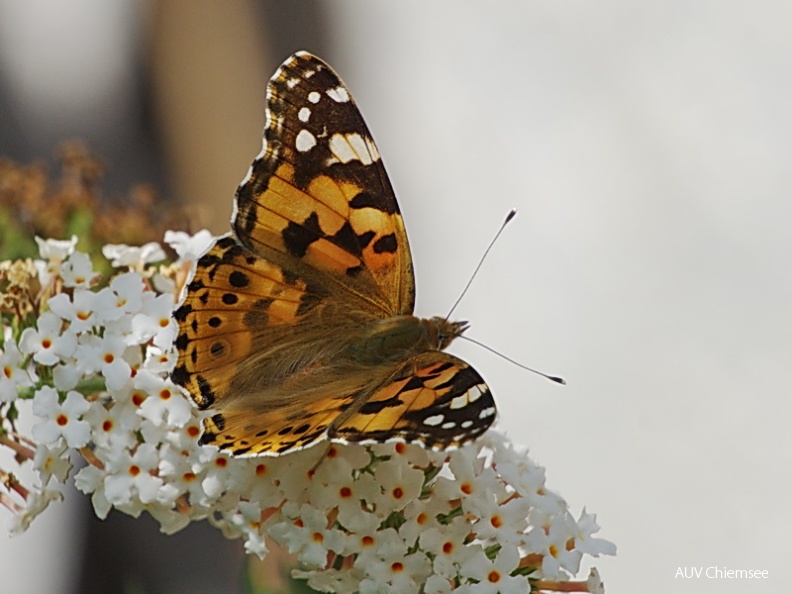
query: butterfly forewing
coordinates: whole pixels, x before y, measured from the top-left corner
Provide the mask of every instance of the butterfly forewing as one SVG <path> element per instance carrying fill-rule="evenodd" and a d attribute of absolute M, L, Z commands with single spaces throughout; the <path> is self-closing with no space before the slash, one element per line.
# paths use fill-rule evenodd
<path fill-rule="evenodd" d="M 262 153 L 254 161 L 246 178 L 237 190 L 236 212 L 232 224 L 241 242 L 254 252 L 266 258 L 281 261 L 295 260 L 303 270 L 323 272 L 338 278 L 367 301 L 376 301 L 388 314 L 413 313 L 414 285 L 410 252 L 399 208 L 375 144 L 347 88 L 328 65 L 311 54 L 299 53 L 288 59 L 269 83 L 267 91 L 268 112 Z"/>

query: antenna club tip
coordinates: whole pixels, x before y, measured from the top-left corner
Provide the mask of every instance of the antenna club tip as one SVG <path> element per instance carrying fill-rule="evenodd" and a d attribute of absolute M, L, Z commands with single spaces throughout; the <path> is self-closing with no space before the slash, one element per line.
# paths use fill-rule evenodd
<path fill-rule="evenodd" d="M 556 376 L 547 376 L 550 380 L 562 385 L 567 385 L 567 383 L 563 378 Z"/>
<path fill-rule="evenodd" d="M 517 213 L 517 210 L 513 207 L 509 213 L 508 213 L 504 224 L 507 223 L 512 220 Z"/>

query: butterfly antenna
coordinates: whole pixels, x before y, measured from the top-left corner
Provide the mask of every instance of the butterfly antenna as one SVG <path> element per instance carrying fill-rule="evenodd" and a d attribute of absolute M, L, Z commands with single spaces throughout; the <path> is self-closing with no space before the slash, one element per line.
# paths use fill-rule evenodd
<path fill-rule="evenodd" d="M 468 290 L 487 256 L 506 226 L 513 218 L 516 214 L 516 209 L 512 209 L 508 214 L 497 233 L 496 234 L 485 251 L 469 280 L 458 298 L 449 311 L 445 319 L 448 320 Z"/>
<path fill-rule="evenodd" d="M 487 345 L 469 337 L 464 335 L 459 337 L 479 346 L 521 368 L 539 375 L 554 382 L 564 385 L 566 385 L 566 381 L 562 378 L 557 376 L 552 376 L 532 368 L 526 366 L 488 346 Z"/>

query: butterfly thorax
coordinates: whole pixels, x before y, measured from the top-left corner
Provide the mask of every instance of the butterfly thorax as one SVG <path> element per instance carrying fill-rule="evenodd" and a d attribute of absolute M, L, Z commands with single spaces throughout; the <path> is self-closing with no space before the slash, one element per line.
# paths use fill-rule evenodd
<path fill-rule="evenodd" d="M 463 333 L 467 326 L 467 322 L 452 322 L 440 317 L 424 319 L 409 315 L 402 315 L 379 320 L 367 326 L 354 335 L 344 353 L 358 363 L 364 365 L 376 365 L 387 361 L 404 360 L 413 355 L 428 351 L 445 349 L 452 340 Z"/>

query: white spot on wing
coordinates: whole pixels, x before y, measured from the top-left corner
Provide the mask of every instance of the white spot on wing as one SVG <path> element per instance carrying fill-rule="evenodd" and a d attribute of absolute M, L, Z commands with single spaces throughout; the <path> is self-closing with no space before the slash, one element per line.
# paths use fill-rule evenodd
<path fill-rule="evenodd" d="M 311 113 L 311 110 L 307 107 L 303 107 L 299 110 L 298 115 L 298 117 L 301 122 L 307 122 L 310 117 Z"/>
<path fill-rule="evenodd" d="M 370 165 L 380 158 L 375 147 L 372 154 L 369 147 L 374 147 L 373 143 L 369 138 L 365 138 L 357 133 L 351 133 L 349 134 L 335 134 L 330 138 L 329 145 L 330 150 L 334 157 L 330 159 L 329 164 L 337 162 L 345 164 L 353 160 L 358 160 L 364 165 Z"/>
<path fill-rule="evenodd" d="M 357 158 L 358 158 L 348 141 L 347 136 L 340 134 L 334 134 L 329 141 L 329 148 L 335 157 L 336 161 L 345 164 Z"/>
<path fill-rule="evenodd" d="M 319 102 L 321 96 L 318 92 L 314 91 L 313 91 L 309 93 L 308 98 L 310 102 L 315 104 Z"/>
<path fill-rule="evenodd" d="M 456 397 L 452 399 L 449 406 L 452 410 L 464 408 L 468 403 L 468 397 L 467 393 Z"/>
<path fill-rule="evenodd" d="M 349 142 L 359 159 L 364 165 L 370 165 L 373 161 L 369 153 L 367 144 L 364 139 L 360 134 L 354 133 L 347 136 Z"/>
<path fill-rule="evenodd" d="M 485 384 L 479 384 L 469 389 L 467 393 L 469 398 L 469 402 L 474 402 L 483 395 L 486 388 Z"/>
<path fill-rule="evenodd" d="M 365 141 L 368 148 L 368 151 L 371 157 L 372 161 L 376 161 L 380 159 L 380 155 L 376 146 L 373 141 L 370 137 L 365 137 Z"/>
<path fill-rule="evenodd" d="M 471 420 L 467 420 L 461 423 L 461 427 L 464 429 L 466 429 L 472 426 L 473 425 L 473 421 Z"/>
<path fill-rule="evenodd" d="M 338 103 L 344 103 L 349 101 L 350 99 L 349 95 L 345 88 L 341 86 L 337 87 L 337 88 L 326 91 L 327 95 L 333 100 Z"/>
<path fill-rule="evenodd" d="M 443 420 L 444 416 L 439 414 L 428 417 L 424 420 L 424 425 L 435 426 L 439 425 Z"/>
<path fill-rule="evenodd" d="M 295 86 L 299 83 L 299 79 L 297 78 L 291 78 L 286 81 L 286 83 L 289 88 L 293 88 Z"/>
<path fill-rule="evenodd" d="M 479 417 L 480 419 L 484 419 L 494 415 L 496 411 L 494 407 L 489 407 L 485 409 L 484 409 L 480 412 Z"/>
<path fill-rule="evenodd" d="M 297 135 L 295 144 L 296 148 L 299 152 L 306 152 L 313 148 L 316 144 L 316 139 L 312 133 L 307 130 L 303 129 Z"/>
<path fill-rule="evenodd" d="M 443 429 L 448 429 L 452 428 L 456 426 L 456 423 L 451 421 L 444 423 L 442 426 Z"/>

